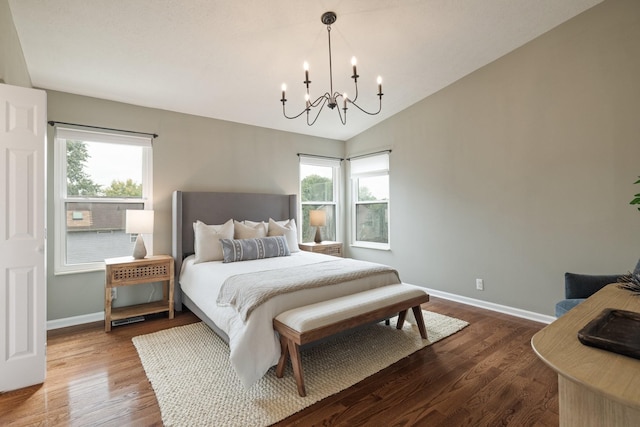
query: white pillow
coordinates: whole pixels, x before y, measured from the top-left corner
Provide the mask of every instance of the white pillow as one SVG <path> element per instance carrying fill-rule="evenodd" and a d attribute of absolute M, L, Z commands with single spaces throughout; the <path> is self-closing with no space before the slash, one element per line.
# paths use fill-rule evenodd
<path fill-rule="evenodd" d="M 294 219 L 287 220 L 283 221 L 276 221 L 270 218 L 269 221 L 268 232 L 268 236 L 285 236 L 289 249 L 291 253 L 298 252 L 299 250 L 296 224 Z"/>
<path fill-rule="evenodd" d="M 198 220 L 193 224 L 194 232 L 194 240 L 195 258 L 194 263 L 223 260 L 223 256 L 222 247 L 219 241 L 221 239 L 233 239 L 234 233 L 234 224 L 232 218 L 222 225 L 208 225 Z"/>
<path fill-rule="evenodd" d="M 234 220 L 234 239 L 246 239 L 267 237 L 268 227 L 266 223 L 253 223 L 249 221 L 245 221 L 245 223 L 240 222 Z"/>

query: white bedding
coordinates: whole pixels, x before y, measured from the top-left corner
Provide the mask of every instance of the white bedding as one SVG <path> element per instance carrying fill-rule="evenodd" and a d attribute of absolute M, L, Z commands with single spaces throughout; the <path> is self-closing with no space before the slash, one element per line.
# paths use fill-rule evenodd
<path fill-rule="evenodd" d="M 239 314 L 234 308 L 217 306 L 216 301 L 220 287 L 226 278 L 233 275 L 250 272 L 262 271 L 321 262 L 333 258 L 323 254 L 301 251 L 288 256 L 230 263 L 217 261 L 194 264 L 194 256 L 184 259 L 180 276 L 180 285 L 182 290 L 229 338 L 231 364 L 236 371 L 242 384 L 248 388 L 264 375 L 270 367 L 277 364 L 280 353 L 280 345 L 272 325 L 272 318 L 289 309 L 378 287 L 385 284 L 388 276 L 384 275 L 346 282 L 340 284 L 304 290 L 277 296 L 253 311 L 246 323 L 242 322 Z"/>

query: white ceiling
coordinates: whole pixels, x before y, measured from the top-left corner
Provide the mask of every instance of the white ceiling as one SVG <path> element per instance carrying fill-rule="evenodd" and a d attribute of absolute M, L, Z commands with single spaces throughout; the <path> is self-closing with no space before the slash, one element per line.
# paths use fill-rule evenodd
<path fill-rule="evenodd" d="M 596 0 L 234 0 L 8 0 L 33 85 L 37 87 L 276 129 L 342 140 L 347 140 L 602 1 Z M 378 116 L 368 116 L 351 107 L 346 127 L 340 124 L 336 111 L 325 109 L 314 126 L 308 127 L 304 119 L 288 120 L 282 116 L 280 85 L 287 82 L 287 114 L 302 111 L 304 104 L 303 61 L 309 61 L 312 97 L 328 91 L 328 53 L 326 28 L 319 17 L 329 9 L 337 13 L 337 21 L 332 27 L 334 90 L 353 94 L 350 60 L 354 55 L 358 58 L 359 104 L 374 111 L 377 105 L 375 78 L 383 76 L 383 109 Z"/>

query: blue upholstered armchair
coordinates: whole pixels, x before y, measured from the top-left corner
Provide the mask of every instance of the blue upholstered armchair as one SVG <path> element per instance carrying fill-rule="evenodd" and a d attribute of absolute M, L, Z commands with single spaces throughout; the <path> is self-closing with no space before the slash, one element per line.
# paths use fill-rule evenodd
<path fill-rule="evenodd" d="M 627 273 L 612 275 L 589 275 L 570 273 L 565 273 L 565 299 L 557 303 L 555 309 L 556 317 L 559 317 L 608 284 L 617 282 L 620 277 L 626 275 Z M 634 270 L 634 274 L 640 274 L 640 259 Z"/>

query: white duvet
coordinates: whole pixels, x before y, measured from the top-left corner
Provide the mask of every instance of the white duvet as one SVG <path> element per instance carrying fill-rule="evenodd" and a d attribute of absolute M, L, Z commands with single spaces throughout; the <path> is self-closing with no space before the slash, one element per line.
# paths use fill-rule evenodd
<path fill-rule="evenodd" d="M 270 367 L 277 364 L 280 354 L 280 345 L 272 324 L 273 318 L 283 312 L 293 308 L 374 288 L 387 284 L 388 276 L 383 275 L 345 282 L 335 285 L 303 290 L 277 296 L 254 310 L 245 323 L 241 320 L 239 313 L 233 308 L 218 306 L 216 302 L 220 287 L 226 278 L 238 274 L 263 271 L 321 262 L 333 258 L 323 254 L 301 251 L 290 256 L 229 263 L 218 261 L 194 264 L 194 256 L 184 259 L 180 276 L 180 285 L 183 292 L 229 337 L 230 361 L 243 385 L 248 388 L 264 375 Z"/>

